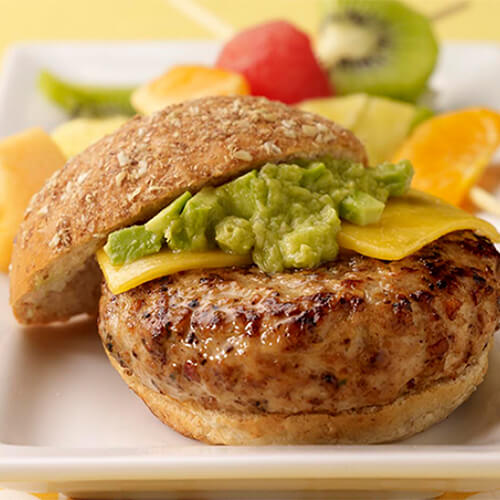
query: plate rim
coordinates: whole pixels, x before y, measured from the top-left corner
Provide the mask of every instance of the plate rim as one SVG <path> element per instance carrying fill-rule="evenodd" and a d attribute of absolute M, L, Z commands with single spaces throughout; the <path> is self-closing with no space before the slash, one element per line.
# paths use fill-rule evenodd
<path fill-rule="evenodd" d="M 115 479 L 142 480 L 215 479 L 285 479 L 289 478 L 318 479 L 374 479 L 384 477 L 399 479 L 500 479 L 500 444 L 479 446 L 441 445 L 403 445 L 397 448 L 386 445 L 346 446 L 246 447 L 208 447 L 204 446 L 178 447 L 175 453 L 162 453 L 163 447 L 135 448 L 64 448 L 49 446 L 28 446 L 0 443 L 0 480 L 82 481 Z M 221 41 L 210 39 L 178 39 L 158 41 L 45 41 L 22 42 L 11 45 L 5 50 L 0 77 L 0 114 L 16 72 L 18 59 L 26 54 L 64 49 L 84 50 L 100 48 L 124 50 L 131 47 L 147 50 L 183 45 L 220 47 Z M 444 46 L 500 48 L 500 42 L 463 41 L 443 42 Z"/>

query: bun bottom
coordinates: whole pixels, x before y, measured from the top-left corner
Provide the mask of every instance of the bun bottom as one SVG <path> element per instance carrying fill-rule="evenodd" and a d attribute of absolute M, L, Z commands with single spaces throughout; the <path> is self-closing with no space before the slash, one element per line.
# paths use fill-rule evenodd
<path fill-rule="evenodd" d="M 185 436 L 212 444 L 242 445 L 297 444 L 369 444 L 388 442 L 411 436 L 442 420 L 467 399 L 482 381 L 487 370 L 489 349 L 485 349 L 477 363 L 468 366 L 457 379 L 440 381 L 423 391 L 407 394 L 387 405 L 366 407 L 362 409 L 332 414 L 323 413 L 285 414 L 255 414 L 226 412 L 222 410 L 209 410 L 192 401 L 181 402 L 146 387 L 133 376 L 128 375 L 115 359 L 108 355 L 112 364 L 128 385 L 146 404 L 160 420 Z"/>

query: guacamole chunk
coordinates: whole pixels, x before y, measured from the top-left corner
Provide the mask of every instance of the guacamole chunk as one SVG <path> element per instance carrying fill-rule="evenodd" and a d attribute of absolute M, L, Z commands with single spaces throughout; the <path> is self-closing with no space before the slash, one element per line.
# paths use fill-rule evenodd
<path fill-rule="evenodd" d="M 337 237 L 341 226 L 341 219 L 360 225 L 376 223 L 380 219 L 388 197 L 407 193 L 413 173 L 410 163 L 405 161 L 394 164 L 383 164 L 373 168 L 366 168 L 361 164 L 329 158 L 313 161 L 297 160 L 287 164 L 267 164 L 218 187 L 206 187 L 194 195 L 184 193 L 143 226 L 135 226 L 111 233 L 104 249 L 113 264 L 118 265 L 158 251 L 162 245 L 174 251 L 201 251 L 218 248 L 225 252 L 242 255 L 251 254 L 253 262 L 266 272 L 277 272 L 289 268 L 312 268 L 336 258 L 338 251 Z"/>

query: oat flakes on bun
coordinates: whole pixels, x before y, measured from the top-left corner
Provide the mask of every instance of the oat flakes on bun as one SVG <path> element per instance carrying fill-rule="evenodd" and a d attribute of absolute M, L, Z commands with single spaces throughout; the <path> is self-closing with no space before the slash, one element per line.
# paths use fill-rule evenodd
<path fill-rule="evenodd" d="M 68 162 L 31 201 L 14 246 L 11 275 L 11 305 L 18 320 L 26 325 L 63 321 L 82 313 L 98 315 L 99 333 L 110 361 L 131 389 L 139 395 L 158 418 L 186 436 L 216 444 L 379 443 L 410 436 L 445 418 L 474 391 L 486 375 L 488 355 L 500 317 L 499 255 L 494 246 L 499 234 L 488 224 L 428 196 L 409 190 L 411 166 L 407 163 L 369 167 L 363 146 L 352 133 L 321 117 L 279 103 L 253 97 L 213 97 L 174 105 L 147 117 L 136 117 Z M 411 225 L 415 212 L 424 226 Z"/>

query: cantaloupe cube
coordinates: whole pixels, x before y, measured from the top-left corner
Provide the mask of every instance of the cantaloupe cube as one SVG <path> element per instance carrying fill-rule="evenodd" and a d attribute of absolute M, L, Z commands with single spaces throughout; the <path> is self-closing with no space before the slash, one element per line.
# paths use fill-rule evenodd
<path fill-rule="evenodd" d="M 7 272 L 10 261 L 13 239 L 23 218 L 23 214 L 32 196 L 38 191 L 49 176 L 64 165 L 66 158 L 49 135 L 39 128 L 33 128 L 0 141 L 0 271 Z"/>

